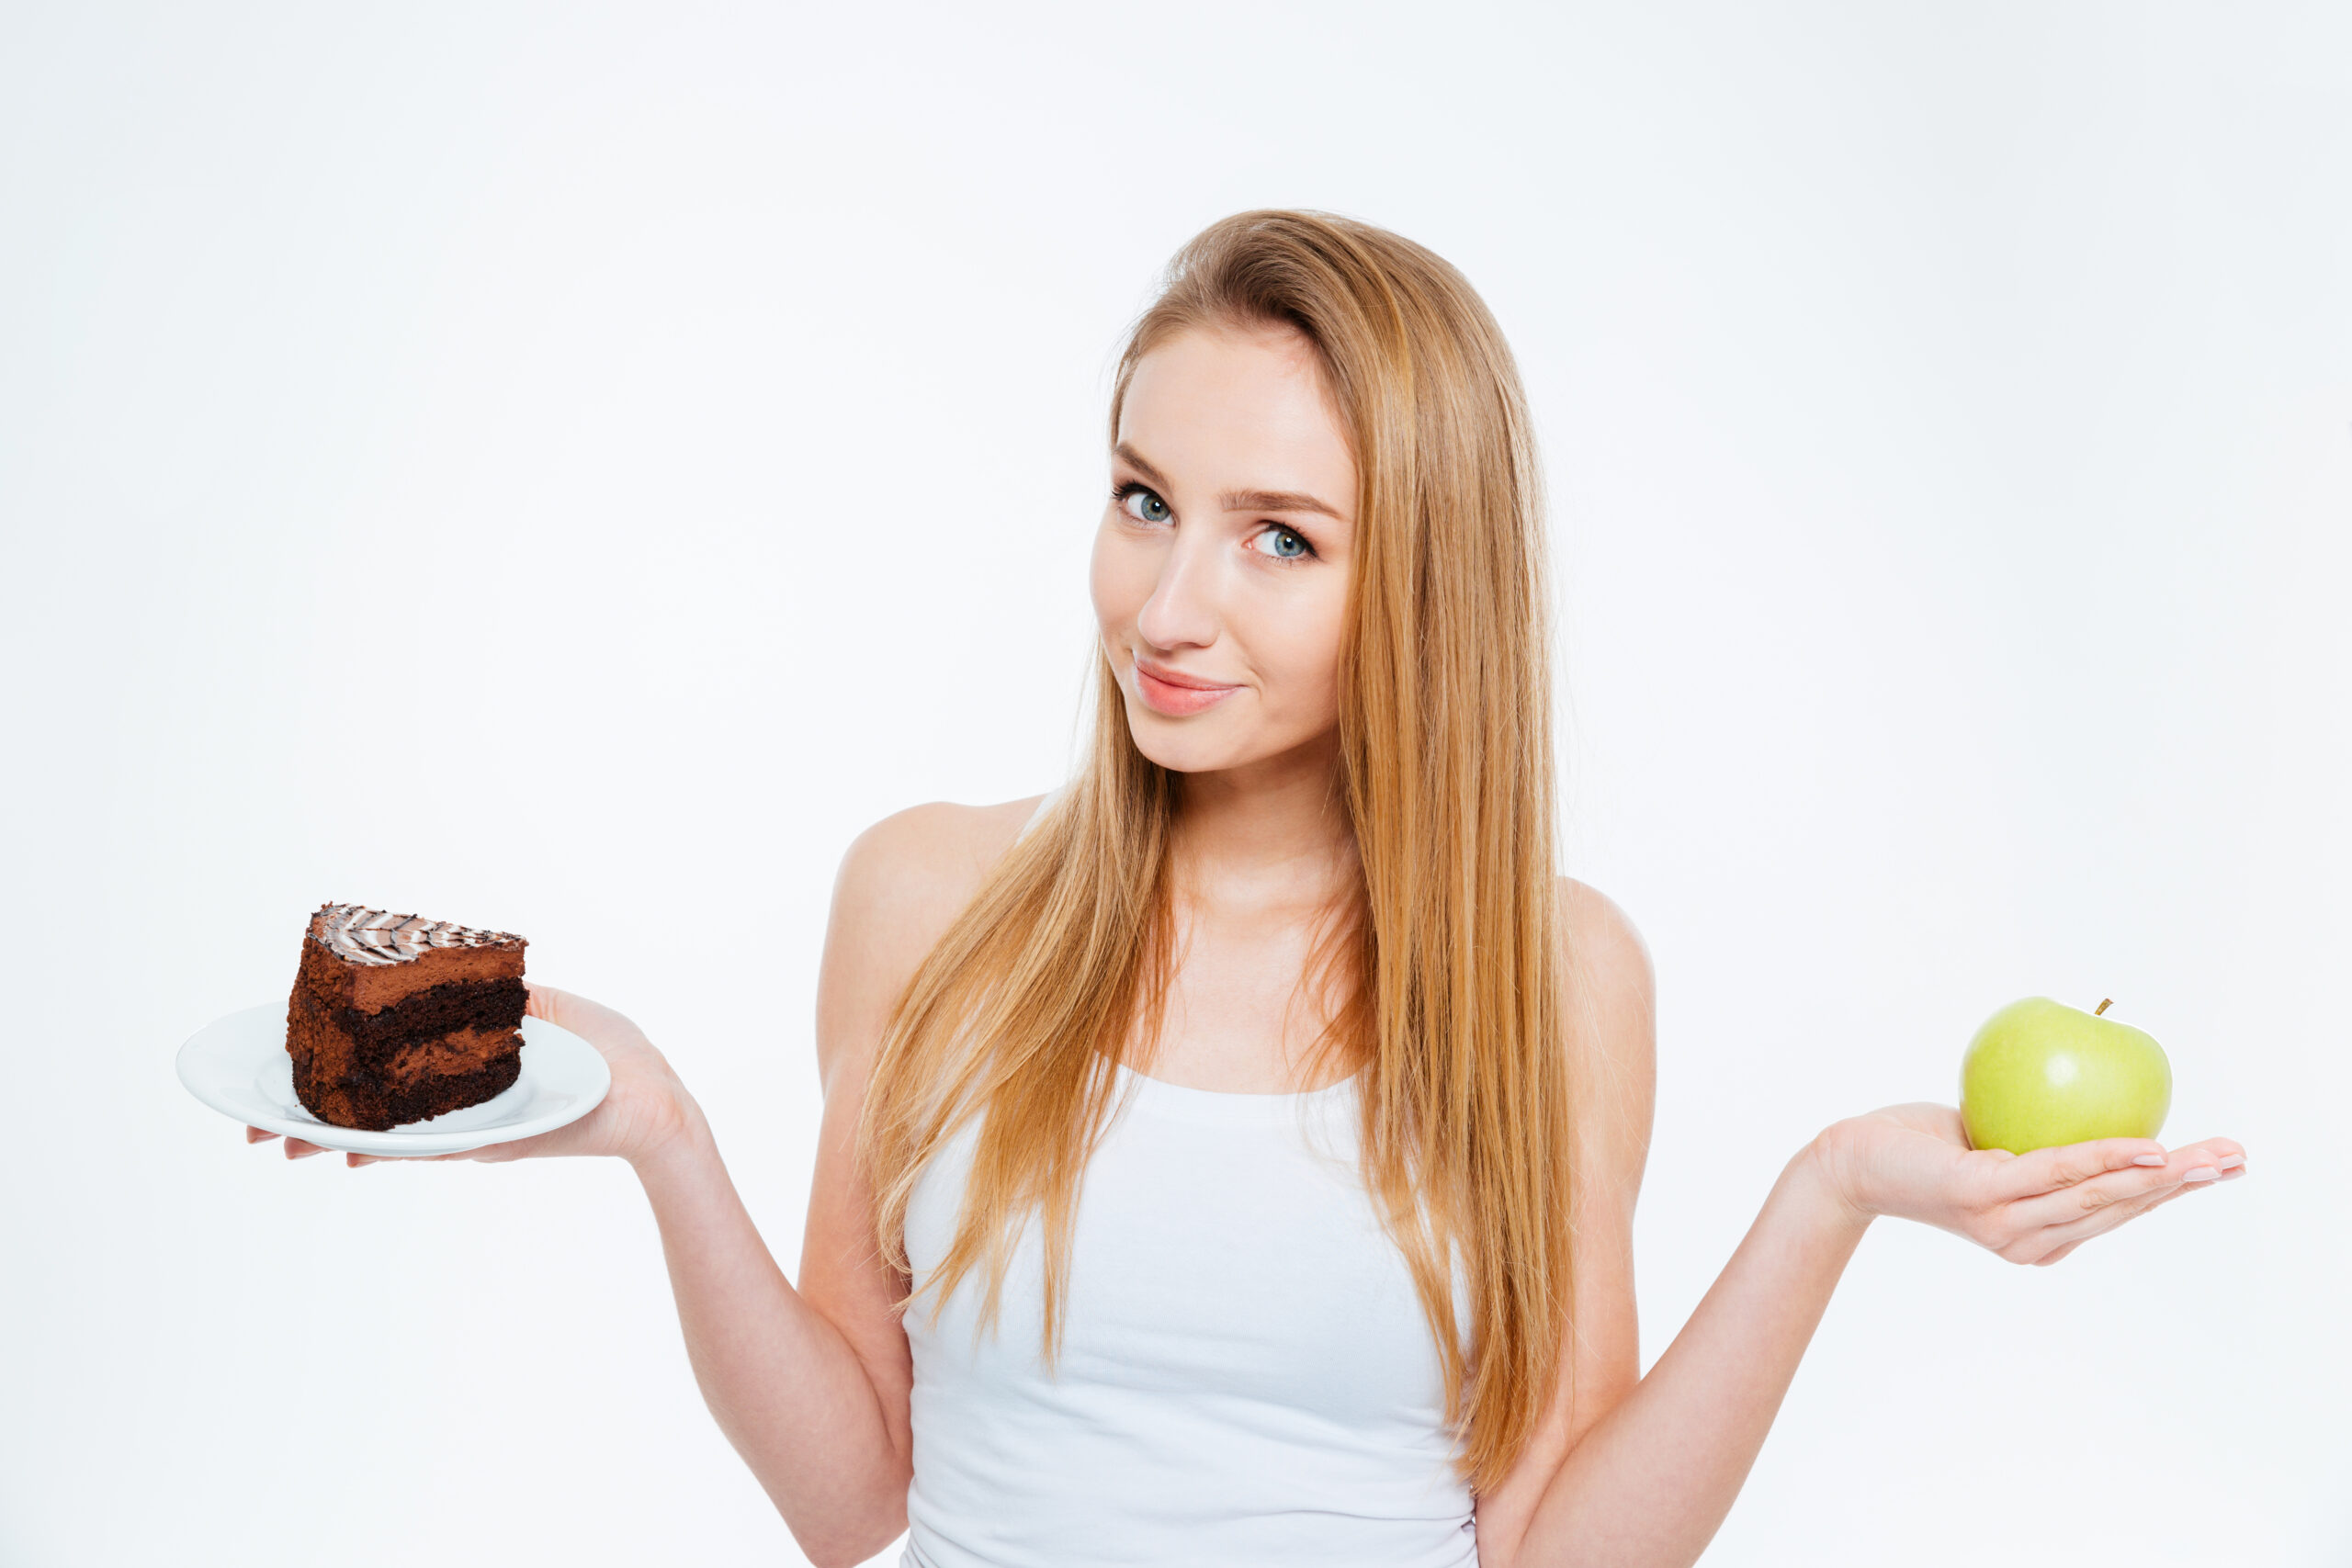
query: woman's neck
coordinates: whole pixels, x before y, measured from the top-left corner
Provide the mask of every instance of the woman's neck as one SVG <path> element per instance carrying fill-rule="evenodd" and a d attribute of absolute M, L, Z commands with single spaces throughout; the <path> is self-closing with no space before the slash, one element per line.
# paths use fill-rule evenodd
<path fill-rule="evenodd" d="M 1339 771 L 1337 731 L 1306 746 L 1235 769 L 1182 776 L 1174 844 L 1180 885 L 1215 898 L 1220 890 L 1253 890 L 1259 897 L 1323 902 L 1354 874 L 1355 854 Z"/>

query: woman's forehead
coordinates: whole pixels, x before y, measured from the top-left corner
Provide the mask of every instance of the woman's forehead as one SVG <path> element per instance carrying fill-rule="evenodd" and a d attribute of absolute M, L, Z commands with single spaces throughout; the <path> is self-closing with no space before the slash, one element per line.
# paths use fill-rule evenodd
<path fill-rule="evenodd" d="M 1190 330 L 1156 345 L 1137 361 L 1125 393 L 1116 442 L 1172 482 L 1195 483 L 1216 489 L 1305 491 L 1343 504 L 1352 501 L 1354 468 L 1346 432 L 1328 393 L 1318 356 L 1301 333 L 1285 329 Z"/>

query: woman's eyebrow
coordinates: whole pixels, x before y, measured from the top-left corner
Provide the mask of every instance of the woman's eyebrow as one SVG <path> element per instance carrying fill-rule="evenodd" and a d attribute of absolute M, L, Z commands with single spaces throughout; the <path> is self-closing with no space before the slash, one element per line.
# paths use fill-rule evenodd
<path fill-rule="evenodd" d="M 1217 499 L 1220 507 L 1228 512 L 1261 511 L 1315 513 L 1344 522 L 1343 513 L 1306 492 L 1249 490 L 1222 491 Z M 1115 455 L 1148 480 L 1164 490 L 1171 487 L 1164 476 L 1129 444 L 1119 442 L 1114 449 Z"/>
<path fill-rule="evenodd" d="M 1257 491 L 1229 491 L 1221 493 L 1218 499 L 1221 506 L 1228 512 L 1253 511 L 1319 513 L 1337 521 L 1346 521 L 1342 513 L 1313 496 L 1304 492 Z"/>
<path fill-rule="evenodd" d="M 1120 442 L 1114 448 L 1114 454 L 1151 482 L 1164 490 L 1171 487 L 1165 476 L 1125 442 Z"/>

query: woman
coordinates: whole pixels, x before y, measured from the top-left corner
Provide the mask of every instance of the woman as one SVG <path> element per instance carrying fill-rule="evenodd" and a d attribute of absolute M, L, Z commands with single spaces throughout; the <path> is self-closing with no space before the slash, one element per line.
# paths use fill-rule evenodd
<path fill-rule="evenodd" d="M 1185 248 L 1122 358 L 1111 411 L 1111 490 L 1091 566 L 1102 651 L 1091 754 L 1069 786 L 1042 800 L 904 811 L 861 836 L 841 867 L 820 979 L 818 1043 L 826 1101 L 798 1287 L 784 1279 L 742 1209 L 696 1104 L 634 1024 L 584 998 L 535 987 L 531 1010 L 590 1038 L 612 1062 L 613 1091 L 594 1114 L 558 1133 L 454 1158 L 607 1153 L 632 1162 L 656 1211 L 692 1362 L 709 1406 L 815 1563 L 858 1563 L 908 1529 L 907 1562 L 927 1568 L 1091 1562 L 1680 1564 L 1694 1561 L 1728 1510 L 1848 1258 L 1876 1214 L 1941 1225 L 2018 1262 L 2054 1263 L 2093 1235 L 2244 1166 L 2237 1145 L 2119 1139 L 2017 1156 L 1969 1150 L 1953 1110 L 1914 1104 L 1837 1122 L 1795 1155 L 1715 1286 L 1647 1377 L 1639 1375 L 1631 1259 L 1653 1084 L 1652 976 L 1634 928 L 1600 893 L 1555 874 L 1538 476 L 1516 369 L 1489 314 L 1451 266 L 1396 235 L 1316 214 L 1255 211 L 1217 223 Z"/>

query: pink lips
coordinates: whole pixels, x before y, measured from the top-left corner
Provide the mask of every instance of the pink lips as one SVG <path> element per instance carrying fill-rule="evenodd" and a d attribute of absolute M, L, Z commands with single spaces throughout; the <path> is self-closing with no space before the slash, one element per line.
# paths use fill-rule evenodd
<path fill-rule="evenodd" d="M 1171 716 L 1185 716 L 1204 711 L 1241 687 L 1234 684 L 1220 683 L 1149 664 L 1139 657 L 1134 660 L 1137 691 L 1145 704 L 1155 711 Z"/>

